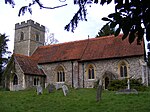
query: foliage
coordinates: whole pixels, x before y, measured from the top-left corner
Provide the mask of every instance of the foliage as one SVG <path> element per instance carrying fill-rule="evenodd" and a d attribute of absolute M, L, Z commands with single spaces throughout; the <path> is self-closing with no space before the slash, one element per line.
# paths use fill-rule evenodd
<path fill-rule="evenodd" d="M 106 24 L 107 25 L 104 25 L 98 33 L 99 34 L 95 36 L 98 37 L 100 37 L 107 36 L 115 34 L 115 29 L 114 28 L 110 28 L 110 25 Z"/>
<path fill-rule="evenodd" d="M 75 90 L 73 89 L 69 90 L 69 94 L 65 97 L 63 94 L 62 90 L 54 91 L 55 92 L 49 94 L 47 90 L 45 89 L 43 94 L 41 95 L 37 95 L 35 90 L 21 91 L 16 91 L 12 92 L 8 91 L 0 91 L 0 110 L 3 112 L 54 112 L 128 112 L 126 111 L 133 112 L 147 112 L 150 110 L 150 106 L 149 105 L 150 99 L 149 94 L 150 96 L 150 91 L 143 92 L 139 92 L 139 94 L 138 95 L 134 94 L 122 95 L 124 94 L 115 94 L 115 92 L 109 91 L 103 91 L 102 98 L 101 102 L 96 102 L 96 89 L 92 89 L 88 88 L 89 89 L 81 89 Z"/>
<path fill-rule="evenodd" d="M 125 39 L 128 35 L 129 37 L 129 42 L 132 43 L 135 39 L 137 40 L 137 44 L 140 44 L 143 38 L 145 32 L 146 34 L 146 38 L 148 42 L 150 39 L 150 7 L 149 0 L 93 0 L 92 4 L 93 3 L 97 4 L 100 3 L 100 5 L 109 4 L 113 2 L 111 1 L 114 1 L 115 7 L 115 12 L 111 14 L 107 15 L 109 16 L 107 17 L 102 18 L 102 20 L 107 21 L 111 28 L 115 28 L 117 25 L 118 27 L 115 32 L 115 36 L 120 35 L 118 34 L 122 31 L 124 35 L 123 35 L 122 39 Z M 89 0 L 74 0 L 74 2 L 75 4 L 76 2 L 79 7 L 78 11 L 75 14 L 69 23 L 65 26 L 65 30 L 74 32 L 75 28 L 78 26 L 78 22 L 81 21 L 87 21 L 86 15 L 88 14 L 87 12 L 86 5 L 88 4 Z M 19 13 L 19 17 L 20 15 L 25 13 L 25 11 L 29 11 L 32 15 L 32 7 L 34 4 L 38 4 L 40 8 L 53 9 L 62 7 L 67 5 L 68 4 L 61 5 L 63 6 L 50 7 L 46 7 L 40 2 L 43 0 L 33 0 L 28 6 L 24 6 L 20 9 Z M 5 0 L 5 3 L 9 3 L 10 4 L 14 7 L 15 4 L 13 0 Z M 64 2 L 67 0 L 63 0 Z M 58 0 L 60 1 L 62 0 Z"/>
<path fill-rule="evenodd" d="M 123 39 L 125 39 L 129 34 L 129 42 L 132 43 L 136 38 L 137 36 L 137 42 L 139 45 L 142 40 L 145 32 L 146 34 L 146 38 L 148 42 L 150 39 L 150 7 L 149 0 L 114 0 L 115 6 L 115 13 L 109 14 L 108 17 L 105 17 L 101 19 L 109 22 L 111 27 L 113 28 L 117 25 L 119 26 L 115 33 L 115 37 L 116 36 L 120 33 L 121 29 L 124 34 L 122 38 Z M 113 1 L 111 0 L 100 0 L 102 5 L 106 3 L 108 4 L 108 1 L 110 2 L 109 3 Z"/>
<path fill-rule="evenodd" d="M 118 80 L 113 80 L 111 81 L 109 86 L 108 89 L 108 90 L 117 91 L 118 90 L 127 88 L 127 80 L 122 80 L 116 79 Z"/>
<path fill-rule="evenodd" d="M 113 80 L 111 81 L 109 86 L 108 89 L 108 90 L 117 91 L 117 90 L 126 89 L 127 87 L 127 79 L 119 80 L 118 78 L 117 80 Z M 130 79 L 130 87 L 131 89 L 135 89 L 139 91 L 143 91 L 146 90 L 146 86 L 143 85 L 141 81 L 141 79 Z"/>
<path fill-rule="evenodd" d="M 41 8 L 39 9 L 54 9 L 62 7 L 68 5 L 66 4 L 59 6 L 51 7 L 47 7 L 45 6 L 39 1 L 41 0 L 32 0 L 32 2 L 29 2 L 29 4 L 25 6 L 22 6 L 19 11 L 18 16 L 22 15 L 20 14 L 24 15 L 27 10 L 31 15 L 32 13 L 32 6 L 36 4 Z M 15 4 L 14 0 L 5 0 L 6 5 L 8 3 L 12 5 L 13 8 L 15 6 Z M 60 0 L 59 0 L 60 2 L 62 1 Z"/>
<path fill-rule="evenodd" d="M 45 43 L 43 44 L 48 45 L 55 44 L 59 42 L 54 36 L 54 33 L 50 33 L 49 29 L 47 27 L 46 29 L 46 36 Z"/>
<path fill-rule="evenodd" d="M 7 42 L 9 41 L 8 36 L 7 36 L 4 34 L 0 34 L 0 83 L 1 85 L 1 80 L 3 71 L 6 64 L 7 64 L 8 60 L 9 57 L 8 57 L 10 53 L 8 50 Z"/>
<path fill-rule="evenodd" d="M 148 67 L 150 67 L 150 52 L 148 52 L 148 56 L 147 60 L 148 58 L 147 63 Z"/>

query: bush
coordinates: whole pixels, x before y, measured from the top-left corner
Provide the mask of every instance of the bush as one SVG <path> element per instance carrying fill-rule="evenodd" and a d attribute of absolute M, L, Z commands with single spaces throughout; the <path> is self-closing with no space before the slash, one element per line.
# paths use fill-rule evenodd
<path fill-rule="evenodd" d="M 126 89 L 128 85 L 127 84 L 127 79 L 122 79 L 124 80 L 115 80 L 111 81 L 109 86 L 108 89 L 109 90 L 113 91 L 117 91 L 122 89 Z M 130 87 L 131 89 L 135 89 L 139 91 L 145 91 L 147 87 L 145 86 L 141 83 L 141 79 L 130 79 Z"/>

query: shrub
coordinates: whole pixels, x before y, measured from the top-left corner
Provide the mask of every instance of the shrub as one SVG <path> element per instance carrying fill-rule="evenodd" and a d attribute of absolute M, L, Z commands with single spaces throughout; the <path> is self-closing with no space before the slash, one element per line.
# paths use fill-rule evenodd
<path fill-rule="evenodd" d="M 126 89 L 128 85 L 127 84 L 127 79 L 122 79 L 124 80 L 113 80 L 111 81 L 109 86 L 108 89 L 108 90 L 115 91 L 122 89 Z M 139 91 L 145 91 L 147 87 L 142 84 L 141 79 L 130 79 L 130 87 L 131 89 L 135 89 Z"/>

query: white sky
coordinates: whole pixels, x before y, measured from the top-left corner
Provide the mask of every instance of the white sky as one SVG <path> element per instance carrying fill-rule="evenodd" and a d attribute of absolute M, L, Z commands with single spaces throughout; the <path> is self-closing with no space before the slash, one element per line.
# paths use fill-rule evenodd
<path fill-rule="evenodd" d="M 67 6 L 60 8 L 51 10 L 47 9 L 40 9 L 36 4 L 32 9 L 32 15 L 30 15 L 27 11 L 24 16 L 18 17 L 18 13 L 20 8 L 26 4 L 28 4 L 28 1 L 30 0 L 15 0 L 15 8 L 12 8 L 11 5 L 7 4 L 4 3 L 5 0 L 1 0 L 0 3 L 0 33 L 7 33 L 5 34 L 9 36 L 10 41 L 8 44 L 10 51 L 13 51 L 14 34 L 15 30 L 14 30 L 16 22 L 17 23 L 21 23 L 22 21 L 26 21 L 29 19 L 31 19 L 43 25 L 49 29 L 50 33 L 54 33 L 54 36 L 60 43 L 65 42 L 79 40 L 83 39 L 87 39 L 89 34 L 90 38 L 91 38 L 95 37 L 98 32 L 105 23 L 105 22 L 100 19 L 103 17 L 107 17 L 107 15 L 115 11 L 113 10 L 115 9 L 113 4 L 109 5 L 106 5 L 102 6 L 98 4 L 96 5 L 91 5 L 91 7 L 87 6 L 87 13 L 88 11 L 87 19 L 88 21 L 87 22 L 83 21 L 80 21 L 77 28 L 74 33 L 65 31 L 64 28 L 70 21 L 75 13 L 77 12 L 78 8 L 78 6 L 73 5 L 73 0 L 66 0 L 66 2 L 64 3 L 59 2 L 59 0 L 41 0 L 45 6 L 52 7 L 59 5 L 62 5 L 66 3 L 68 4 Z"/>

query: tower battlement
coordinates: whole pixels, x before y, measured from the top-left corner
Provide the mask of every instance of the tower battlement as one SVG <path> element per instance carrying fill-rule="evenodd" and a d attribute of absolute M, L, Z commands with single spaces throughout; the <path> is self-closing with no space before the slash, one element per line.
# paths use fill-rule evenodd
<path fill-rule="evenodd" d="M 30 19 L 31 20 L 27 20 L 27 22 L 24 21 L 20 23 L 16 23 L 15 26 L 15 30 L 18 29 L 25 28 L 23 27 L 31 26 L 41 31 L 45 32 L 45 26 L 38 24 L 40 23 L 34 22 L 34 21 Z"/>

